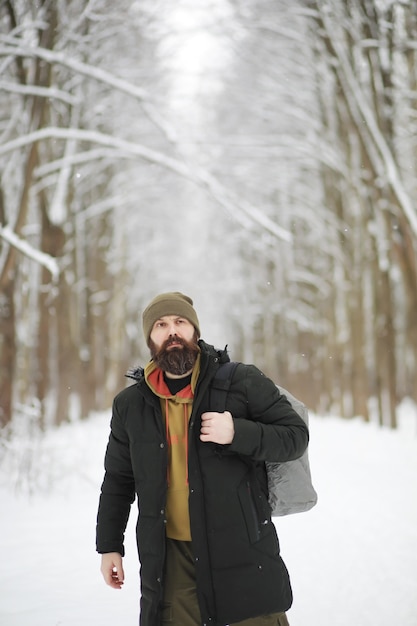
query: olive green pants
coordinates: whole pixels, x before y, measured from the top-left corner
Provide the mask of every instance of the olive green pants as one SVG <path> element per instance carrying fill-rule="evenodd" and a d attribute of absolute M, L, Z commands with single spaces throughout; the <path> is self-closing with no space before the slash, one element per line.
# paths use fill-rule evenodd
<path fill-rule="evenodd" d="M 195 581 L 194 558 L 190 542 L 184 542 L 167 539 L 167 547 L 162 624 L 173 626 L 201 626 L 201 618 L 197 598 Z M 277 613 L 249 619 L 233 624 L 233 626 L 289 626 L 285 613 Z"/>

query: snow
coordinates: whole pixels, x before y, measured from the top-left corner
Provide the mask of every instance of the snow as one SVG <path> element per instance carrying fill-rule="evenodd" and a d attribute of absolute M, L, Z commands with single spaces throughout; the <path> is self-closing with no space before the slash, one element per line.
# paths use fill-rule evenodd
<path fill-rule="evenodd" d="M 55 258 L 43 252 L 38 250 L 13 232 L 11 228 L 7 226 L 2 226 L 0 223 L 0 237 L 2 238 L 17 249 L 33 260 L 47 268 L 50 272 L 54 280 L 57 280 L 60 272 L 58 264 Z"/>
<path fill-rule="evenodd" d="M 319 504 L 310 512 L 276 519 L 282 553 L 290 572 L 294 593 L 294 604 L 288 615 L 291 626 L 377 626 L 417 626 L 417 432 L 415 407 L 404 404 L 399 431 L 389 431 L 357 419 L 348 421 L 335 417 L 311 417 L 310 458 L 314 483 L 319 495 Z M 99 414 L 85 421 L 66 425 L 50 433 L 42 440 L 19 440 L 20 453 L 6 454 L 0 467 L 0 494 L 2 506 L 0 547 L 3 563 L 0 579 L 0 625 L 5 626 L 90 626 L 137 625 L 139 594 L 138 566 L 134 536 L 135 510 L 129 522 L 126 539 L 127 554 L 125 560 L 126 582 L 122 591 L 112 590 L 103 583 L 99 569 L 99 557 L 94 550 L 95 519 L 99 488 L 102 477 L 102 461 L 108 434 L 109 414 Z M 32 467 L 31 482 L 25 476 L 24 465 Z"/>

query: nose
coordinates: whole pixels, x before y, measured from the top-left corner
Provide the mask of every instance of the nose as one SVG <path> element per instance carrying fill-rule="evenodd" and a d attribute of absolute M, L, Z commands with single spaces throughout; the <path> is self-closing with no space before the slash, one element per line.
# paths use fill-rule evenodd
<path fill-rule="evenodd" d="M 174 323 L 170 323 L 167 329 L 169 337 L 176 336 L 177 334 L 177 329 Z"/>

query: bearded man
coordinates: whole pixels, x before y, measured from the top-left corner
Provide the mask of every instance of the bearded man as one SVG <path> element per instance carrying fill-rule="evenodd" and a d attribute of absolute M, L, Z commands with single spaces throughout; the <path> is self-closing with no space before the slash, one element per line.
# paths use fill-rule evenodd
<path fill-rule="evenodd" d="M 242 626 L 288 626 L 286 612 L 292 604 L 292 592 L 287 570 L 280 556 L 279 544 L 269 505 L 265 462 L 284 462 L 300 457 L 309 443 L 307 426 L 275 384 L 253 365 L 237 364 L 227 397 L 226 410 L 220 413 L 210 409 L 210 388 L 218 368 L 229 359 L 226 350 L 217 350 L 200 339 L 200 324 L 191 298 L 178 291 L 157 295 L 143 311 L 143 330 L 152 357 L 144 369 L 135 369 L 131 375 L 137 383 L 119 393 L 114 400 L 110 436 L 105 459 L 106 472 L 102 486 L 97 521 L 97 551 L 102 554 L 101 570 L 106 583 L 115 589 L 121 589 L 123 582 L 124 534 L 132 503 L 138 498 L 137 544 L 141 568 L 140 626 L 225 626 L 231 624 Z"/>

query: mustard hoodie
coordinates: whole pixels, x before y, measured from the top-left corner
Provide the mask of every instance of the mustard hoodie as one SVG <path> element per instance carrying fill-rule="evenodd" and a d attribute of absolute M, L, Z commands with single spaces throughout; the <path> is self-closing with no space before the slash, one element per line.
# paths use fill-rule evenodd
<path fill-rule="evenodd" d="M 164 420 L 169 453 L 167 483 L 168 484 L 166 510 L 166 533 L 168 538 L 184 541 L 191 541 L 191 537 L 188 502 L 189 493 L 188 474 L 188 427 L 196 384 L 200 370 L 200 354 L 192 372 L 191 383 L 173 396 L 169 390 L 164 380 L 163 371 L 155 365 L 153 361 L 149 362 L 145 369 L 145 380 L 155 395 L 159 396 Z"/>

